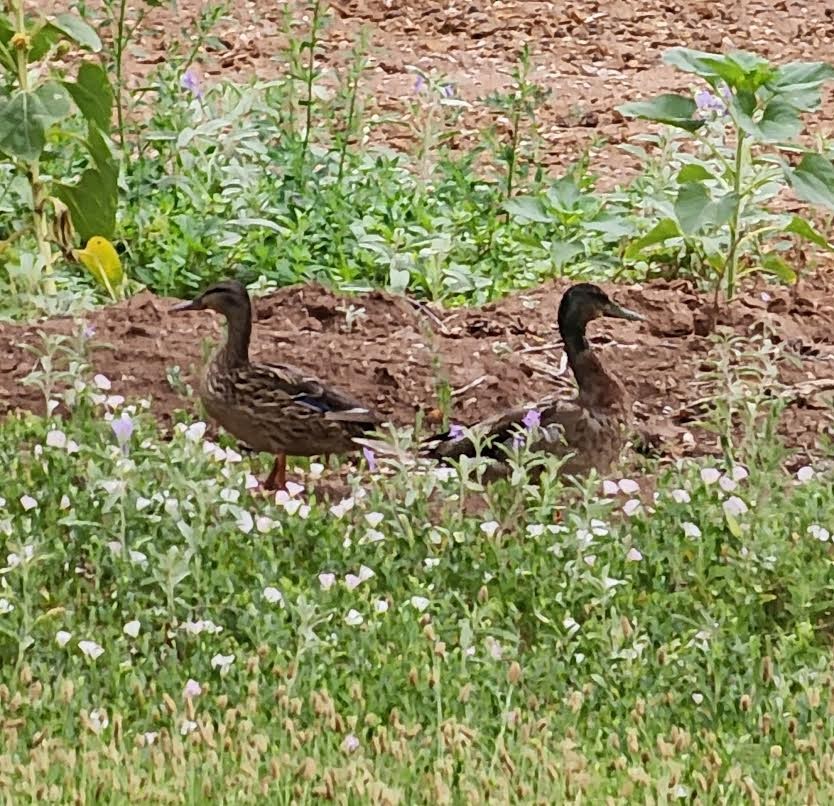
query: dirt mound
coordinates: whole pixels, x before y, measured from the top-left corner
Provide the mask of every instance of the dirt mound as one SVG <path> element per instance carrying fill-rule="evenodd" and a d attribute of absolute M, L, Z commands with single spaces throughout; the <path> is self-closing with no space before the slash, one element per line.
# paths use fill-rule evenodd
<path fill-rule="evenodd" d="M 291 362 L 346 389 L 401 425 L 411 423 L 419 410 L 432 422 L 444 391 L 451 391 L 454 420 L 467 422 L 572 385 L 555 323 L 556 308 L 567 281 L 555 281 L 480 308 L 445 311 L 382 292 L 346 297 L 316 285 L 288 288 L 257 300 L 252 358 Z M 589 326 L 591 341 L 634 396 L 636 416 L 646 439 L 666 456 L 715 452 L 716 439 L 696 429 L 701 397 L 726 393 L 720 378 L 705 388 L 702 377 L 713 340 L 705 335 L 710 302 L 684 282 L 606 287 L 618 300 L 650 317 L 646 324 L 604 319 Z M 830 281 L 821 275 L 806 281 L 799 292 L 763 287 L 750 288 L 720 314 L 718 331 L 748 337 L 768 333 L 779 348 L 776 383 L 789 385 L 791 402 L 781 421 L 781 432 L 798 454 L 817 452 L 821 433 L 832 433 L 831 390 L 834 386 L 834 314 Z M 218 317 L 208 313 L 170 315 L 172 301 L 144 293 L 126 302 L 90 314 L 85 321 L 95 327 L 92 354 L 94 368 L 112 379 L 114 394 L 153 397 L 155 413 L 167 420 L 176 409 L 196 407 L 195 401 L 182 397 L 169 380 L 175 366 L 193 386 L 209 344 L 223 337 Z M 40 391 L 20 383 L 37 361 L 23 346 L 37 347 L 38 331 L 69 334 L 79 325 L 68 319 L 55 319 L 33 326 L 0 325 L 0 415 L 19 408 L 43 411 Z M 742 355 L 728 363 L 751 361 Z"/>

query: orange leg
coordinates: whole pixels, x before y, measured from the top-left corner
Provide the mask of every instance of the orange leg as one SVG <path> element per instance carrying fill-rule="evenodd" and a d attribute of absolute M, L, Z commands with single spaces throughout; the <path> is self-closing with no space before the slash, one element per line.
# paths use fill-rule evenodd
<path fill-rule="evenodd" d="M 286 489 L 286 455 L 282 453 L 277 455 L 272 469 L 263 486 L 265 490 L 271 491 L 276 490 L 282 490 Z"/>

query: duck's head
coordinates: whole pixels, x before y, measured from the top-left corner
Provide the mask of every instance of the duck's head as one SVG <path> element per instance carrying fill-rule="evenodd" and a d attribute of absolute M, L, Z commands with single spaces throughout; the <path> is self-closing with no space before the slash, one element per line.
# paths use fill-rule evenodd
<path fill-rule="evenodd" d="M 646 319 L 641 314 L 623 307 L 614 302 L 599 286 L 589 283 L 580 283 L 572 286 L 566 291 L 561 300 L 558 312 L 558 322 L 561 332 L 568 328 L 577 328 L 584 330 L 587 323 L 597 318 L 606 317 L 638 321 Z"/>
<path fill-rule="evenodd" d="M 210 309 L 222 314 L 228 319 L 234 319 L 249 315 L 250 309 L 250 301 L 248 293 L 243 284 L 236 280 L 225 280 L 212 285 L 191 301 L 178 304 L 171 308 L 172 312 L 193 311 Z"/>

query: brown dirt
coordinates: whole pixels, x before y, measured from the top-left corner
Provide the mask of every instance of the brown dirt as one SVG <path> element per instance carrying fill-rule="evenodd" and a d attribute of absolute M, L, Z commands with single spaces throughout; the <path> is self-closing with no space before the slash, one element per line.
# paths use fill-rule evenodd
<path fill-rule="evenodd" d="M 554 322 L 558 300 L 568 283 L 556 280 L 530 292 L 516 294 L 481 308 L 450 311 L 416 306 L 404 298 L 380 292 L 345 298 L 318 286 L 290 287 L 256 301 L 257 320 L 253 341 L 253 358 L 291 362 L 343 387 L 399 424 L 411 424 L 419 410 L 432 419 L 438 382 L 446 380 L 453 390 L 453 417 L 465 423 L 522 402 L 531 401 L 571 383 L 569 371 L 559 374 L 564 355 Z M 707 394 L 727 394 L 720 384 L 705 388 L 697 382 L 714 341 L 702 335 L 711 303 L 684 282 L 606 287 L 620 301 L 650 317 L 648 324 L 605 320 L 591 324 L 591 338 L 606 362 L 623 380 L 636 401 L 636 415 L 643 434 L 665 458 L 716 452 L 716 439 L 696 429 L 697 400 Z M 831 286 L 818 279 L 806 282 L 798 294 L 771 288 L 766 303 L 759 288 L 748 289 L 719 317 L 719 330 L 749 337 L 768 332 L 779 345 L 778 382 L 789 386 L 792 401 L 781 421 L 780 431 L 797 455 L 819 455 L 821 434 L 834 434 L 831 401 L 834 388 L 834 311 Z M 172 315 L 167 310 L 174 303 L 145 292 L 124 303 L 89 314 L 87 322 L 96 326 L 92 356 L 93 368 L 113 380 L 113 392 L 130 397 L 153 396 L 155 413 L 166 419 L 178 408 L 194 408 L 194 402 L 180 397 L 166 380 L 169 369 L 177 365 L 192 384 L 204 356 L 204 340 L 221 338 L 218 318 L 206 313 Z M 17 408 L 43 410 L 40 392 L 20 383 L 36 360 L 22 345 L 37 346 L 38 332 L 69 333 L 79 325 L 68 319 L 57 319 L 35 326 L 0 325 L 0 416 Z M 365 310 L 349 331 L 345 314 L 348 304 Z"/>

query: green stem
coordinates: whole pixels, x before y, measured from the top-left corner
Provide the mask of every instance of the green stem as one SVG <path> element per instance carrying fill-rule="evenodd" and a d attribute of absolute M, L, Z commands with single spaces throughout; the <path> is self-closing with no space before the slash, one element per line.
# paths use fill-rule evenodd
<path fill-rule="evenodd" d="M 515 169 L 517 160 L 517 153 L 520 128 L 520 121 L 521 113 L 517 108 L 513 115 L 510 149 L 508 160 L 508 168 L 506 190 L 506 199 L 509 200 L 512 195 Z"/>
<path fill-rule="evenodd" d="M 321 5 L 321 0 L 316 0 L 313 5 L 313 12 L 310 36 L 308 43 L 309 48 L 307 68 L 305 77 L 306 93 L 305 128 L 302 149 L 302 170 L 305 161 L 309 144 L 310 131 L 312 126 L 313 87 L 315 72 L 315 53 L 318 42 L 318 33 Z"/>
<path fill-rule="evenodd" d="M 733 191 L 735 195 L 735 202 L 730 223 L 730 241 L 726 264 L 727 296 L 728 302 L 734 295 L 735 289 L 738 247 L 740 241 L 739 230 L 739 222 L 743 198 L 741 194 L 741 187 L 744 157 L 745 134 L 742 130 L 738 128 L 733 183 Z"/>
<path fill-rule="evenodd" d="M 52 295 L 57 291 L 52 275 L 53 256 L 49 240 L 49 232 L 45 209 L 46 192 L 40 177 L 39 161 L 36 157 L 28 165 L 28 175 L 32 198 L 32 214 L 33 228 L 40 256 L 43 263 L 43 288 L 45 293 Z M 15 52 L 19 85 L 21 92 L 30 92 L 28 72 L 28 46 L 17 48 Z M 16 32 L 22 35 L 26 35 L 24 11 L 22 0 L 15 0 L 13 4 L 16 20 Z"/>
<path fill-rule="evenodd" d="M 117 25 L 115 48 L 116 96 L 116 104 L 120 146 L 123 154 L 125 147 L 125 129 L 123 103 L 123 55 L 126 42 L 125 31 L 125 23 L 127 0 L 120 0 L 119 15 Z"/>

